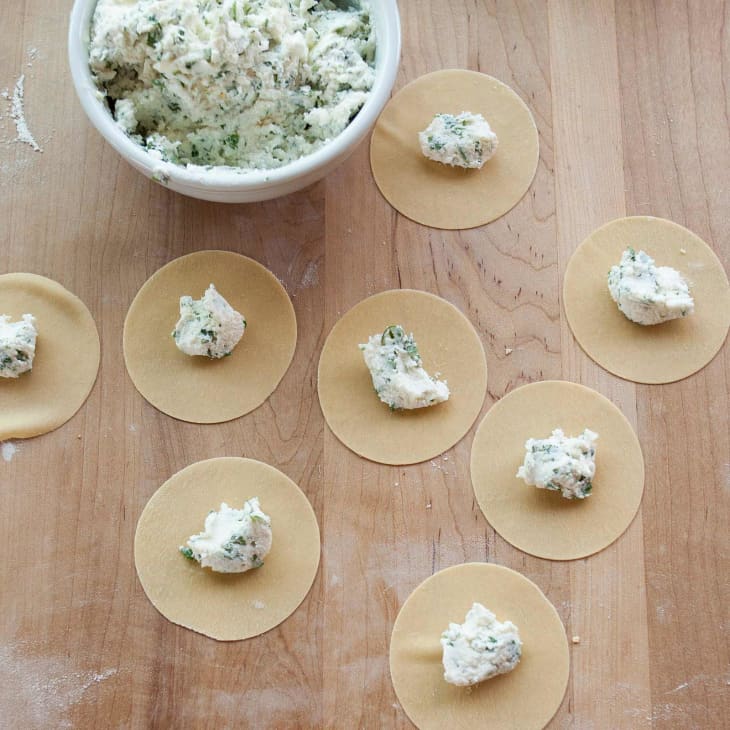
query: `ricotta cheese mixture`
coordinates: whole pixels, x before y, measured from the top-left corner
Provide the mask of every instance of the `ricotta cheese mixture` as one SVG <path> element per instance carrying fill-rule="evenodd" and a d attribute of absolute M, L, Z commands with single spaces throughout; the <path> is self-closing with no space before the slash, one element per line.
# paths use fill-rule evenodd
<path fill-rule="evenodd" d="M 210 567 L 214 572 L 238 573 L 261 567 L 263 563 L 263 558 L 270 552 L 272 541 L 271 519 L 261 510 L 258 498 L 254 497 L 245 502 L 242 509 L 231 508 L 225 502 L 221 503 L 220 510 L 209 512 L 202 532 L 189 538 L 185 546 L 180 546 L 179 550 L 186 558 L 197 561 L 203 567 Z"/>
<path fill-rule="evenodd" d="M 196 356 L 206 356 L 213 359 L 218 359 L 230 355 L 244 333 L 246 326 L 246 320 L 240 313 L 233 309 L 223 296 L 218 293 L 212 282 L 200 300 L 193 300 L 191 296 L 181 296 L 180 301 L 180 317 L 172 334 L 178 348 L 187 355 Z"/>
<path fill-rule="evenodd" d="M 447 383 L 429 375 L 421 365 L 422 360 L 412 333 L 407 334 L 401 325 L 391 325 L 381 334 L 372 335 L 367 343 L 359 345 L 372 378 L 373 386 L 379 398 L 392 409 L 415 409 L 434 405 L 448 400 L 450 394 Z"/>
<path fill-rule="evenodd" d="M 519 469 L 516 476 L 523 479 L 527 485 L 561 492 L 565 499 L 582 499 L 590 496 L 592 488 L 592 480 L 595 474 L 595 458 L 597 434 L 587 429 L 578 437 L 566 437 L 561 429 L 555 429 L 548 439 L 528 439 L 525 444 L 526 453 L 523 465 Z"/>
<path fill-rule="evenodd" d="M 637 253 L 633 248 L 628 248 L 622 255 L 620 264 L 612 267 L 608 276 L 608 286 L 611 296 L 623 314 L 633 322 L 643 325 L 653 325 L 692 314 L 694 310 L 694 301 L 690 293 L 688 284 L 678 271 L 669 267 L 657 267 L 654 260 L 648 254 L 641 250 Z"/>
<path fill-rule="evenodd" d="M 418 133 L 422 152 L 428 158 L 446 165 L 481 169 L 485 162 L 493 156 L 497 148 L 498 138 L 482 115 L 466 111 L 457 115 L 445 114 L 437 114 L 426 129 Z"/>
<path fill-rule="evenodd" d="M 467 613 L 464 624 L 451 623 L 441 637 L 443 653 L 444 679 L 449 683 L 460 686 L 467 686 L 476 684 L 492 677 L 512 671 L 520 661 L 522 649 L 518 628 L 511 621 L 499 622 L 494 614 L 480 603 L 475 603 Z"/>
<path fill-rule="evenodd" d="M 0 378 L 18 378 L 21 374 L 31 371 L 35 354 L 37 332 L 34 324 L 36 319 L 30 314 L 24 314 L 20 320 L 12 323 L 9 315 L 0 315 Z"/>
<path fill-rule="evenodd" d="M 367 0 L 344 3 L 327 0 L 98 0 L 91 24 L 89 64 L 102 97 L 106 99 L 117 123 L 137 142 L 161 160 L 188 166 L 231 166 L 247 169 L 272 169 L 312 153 L 344 130 L 365 103 L 374 81 L 375 38 Z"/>

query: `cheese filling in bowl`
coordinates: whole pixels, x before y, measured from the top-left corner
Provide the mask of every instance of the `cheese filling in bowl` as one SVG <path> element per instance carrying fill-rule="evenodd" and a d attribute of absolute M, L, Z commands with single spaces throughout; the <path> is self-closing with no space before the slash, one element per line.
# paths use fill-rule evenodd
<path fill-rule="evenodd" d="M 313 183 L 345 159 L 370 129 L 392 90 L 401 45 L 396 0 L 112 0 L 76 0 L 71 16 L 69 51 L 72 73 L 79 98 L 93 125 L 138 170 L 179 192 L 206 199 L 230 202 L 246 202 L 279 196 Z"/>

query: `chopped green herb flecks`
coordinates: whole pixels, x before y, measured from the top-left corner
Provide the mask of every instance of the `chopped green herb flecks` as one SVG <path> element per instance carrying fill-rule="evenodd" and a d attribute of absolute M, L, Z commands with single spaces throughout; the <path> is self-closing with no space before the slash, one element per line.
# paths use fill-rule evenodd
<path fill-rule="evenodd" d="M 497 138 L 487 122 L 481 115 L 468 112 L 464 112 L 457 115 L 447 114 L 436 114 L 427 128 L 419 133 L 419 140 L 422 152 L 426 157 L 443 164 L 465 168 L 481 168 L 488 159 L 496 152 Z"/>
<path fill-rule="evenodd" d="M 200 300 L 194 300 L 189 295 L 180 298 L 180 317 L 173 334 L 176 344 L 181 351 L 189 355 L 204 355 L 213 359 L 218 359 L 229 356 L 245 332 L 245 318 L 233 309 L 212 284 Z"/>
<path fill-rule="evenodd" d="M 10 316 L 2 314 L 0 318 L 0 379 L 14 379 L 19 377 L 23 374 L 31 371 L 35 354 L 36 339 L 37 335 L 34 325 L 35 318 L 29 314 L 23 315 L 19 321 L 12 322 Z"/>
<path fill-rule="evenodd" d="M 270 551 L 272 536 L 269 518 L 261 511 L 258 499 L 254 497 L 246 501 L 240 510 L 229 507 L 224 501 L 220 506 L 220 510 L 211 510 L 206 517 L 204 529 L 201 533 L 191 536 L 187 542 L 194 548 L 179 548 L 187 558 L 193 555 L 203 568 L 209 568 L 214 571 L 228 573 L 243 572 L 262 565 L 264 557 Z"/>
<path fill-rule="evenodd" d="M 162 27 L 159 22 L 155 22 L 153 28 L 148 32 L 147 37 L 147 42 L 148 46 L 153 47 L 157 45 L 160 41 L 162 37 L 163 32 Z"/>
<path fill-rule="evenodd" d="M 373 387 L 380 400 L 394 410 L 405 408 L 410 409 L 430 406 L 448 399 L 449 393 L 446 383 L 430 376 L 422 367 L 420 354 L 413 335 L 407 333 L 401 325 L 388 325 L 381 334 L 371 336 L 368 342 L 359 346 L 371 374 Z"/>
<path fill-rule="evenodd" d="M 517 477 L 523 479 L 528 485 L 561 493 L 566 499 L 582 499 L 590 495 L 592 488 L 592 479 L 596 471 L 595 456 L 595 441 L 599 436 L 586 428 L 581 435 L 567 438 L 561 429 L 555 429 L 548 439 L 530 439 L 526 442 L 524 462 L 517 472 Z"/>
<path fill-rule="evenodd" d="M 610 269 L 607 282 L 610 295 L 622 313 L 631 321 L 644 326 L 658 325 L 670 320 L 684 317 L 693 312 L 694 302 L 687 282 L 679 271 L 666 266 L 656 266 L 655 261 L 644 251 L 628 247 L 622 254 L 620 262 Z"/>
<path fill-rule="evenodd" d="M 375 33 L 367 4 L 356 2 L 269 0 L 187 0 L 183 3 L 97 0 L 90 28 L 89 64 L 97 85 L 119 125 L 136 142 L 163 162 L 202 168 L 224 166 L 245 170 L 278 168 L 318 150 L 341 133 L 357 115 L 368 98 L 375 79 Z"/>

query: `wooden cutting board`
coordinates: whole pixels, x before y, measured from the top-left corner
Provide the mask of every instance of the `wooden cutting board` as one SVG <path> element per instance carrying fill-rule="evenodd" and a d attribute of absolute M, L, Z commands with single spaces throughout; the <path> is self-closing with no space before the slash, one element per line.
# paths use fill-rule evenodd
<path fill-rule="evenodd" d="M 209 205 L 171 193 L 134 172 L 89 126 L 74 94 L 66 62 L 65 34 L 71 0 L 16 0 L 0 3 L 0 87 L 10 90 L 24 74 L 26 119 L 43 153 L 17 142 L 7 99 L 0 100 L 0 272 L 31 271 L 57 279 L 87 302 L 98 324 L 103 347 L 100 377 L 85 407 L 65 426 L 48 435 L 4 447 L 0 461 L 0 726 L 12 728 L 311 728 L 409 728 L 387 674 L 389 635 L 399 607 L 414 588 L 435 570 L 466 561 L 491 561 L 512 567 L 535 581 L 558 608 L 571 643 L 572 680 L 552 728 L 720 728 L 730 715 L 728 628 L 730 490 L 727 345 L 705 370 L 677 384 L 647 387 L 616 379 L 591 362 L 574 342 L 560 306 L 561 278 L 571 252 L 597 225 L 626 214 L 655 214 L 685 224 L 708 242 L 727 265 L 730 246 L 728 100 L 730 53 L 727 8 L 720 2 L 566 0 L 523 2 L 402 0 L 403 54 L 397 87 L 432 69 L 464 66 L 504 79 L 531 106 L 540 132 L 541 159 L 534 185 L 514 211 L 487 227 L 458 233 L 427 229 L 398 216 L 380 196 L 370 176 L 367 143 L 324 182 L 281 200 L 246 206 Z M 381 467 L 352 455 L 327 431 L 316 398 L 316 365 L 324 337 L 340 315 L 366 295 L 399 286 L 431 290 L 460 307 L 478 328 L 487 352 L 490 380 L 484 410 L 517 385 L 546 378 L 572 379 L 597 389 L 619 405 L 638 431 L 648 469 L 642 510 L 621 540 L 592 558 L 562 564 L 529 557 L 506 544 L 489 526 L 474 503 L 467 466 L 473 432 L 441 458 L 408 468 Z M 224 645 L 168 623 L 150 606 L 135 576 L 132 549 L 136 520 L 149 497 L 169 475 L 193 461 L 220 455 L 246 455 L 274 464 L 301 485 L 315 508 L 323 532 L 322 565 L 311 593 L 296 613 L 278 628 L 254 640 Z M 125 372 L 120 344 L 125 311 L 139 287 L 159 266 L 184 253 L 211 247 L 240 251 L 267 265 L 284 283 L 296 308 L 300 335 L 294 362 L 275 394 L 255 412 L 229 424 L 199 426 L 171 420 L 139 397 Z"/>

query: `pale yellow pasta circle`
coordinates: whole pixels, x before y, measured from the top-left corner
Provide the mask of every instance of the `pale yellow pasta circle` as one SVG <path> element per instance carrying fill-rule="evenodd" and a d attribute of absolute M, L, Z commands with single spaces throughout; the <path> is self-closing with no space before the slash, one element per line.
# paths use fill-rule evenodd
<path fill-rule="evenodd" d="M 135 386 L 145 399 L 161 411 L 180 420 L 197 423 L 218 423 L 240 417 L 261 405 L 276 388 L 290 365 L 296 347 L 297 327 L 294 309 L 284 288 L 275 276 L 263 266 L 250 258 L 228 251 L 201 251 L 173 260 L 155 273 L 141 288 L 131 305 L 125 321 L 123 342 L 126 368 Z M 247 322 L 246 332 L 230 356 L 215 360 L 204 357 L 186 355 L 177 348 L 171 334 L 179 317 L 179 298 L 185 294 L 199 300 L 211 282 L 234 309 L 242 313 Z"/>
<path fill-rule="evenodd" d="M 680 225 L 661 218 L 638 216 L 614 220 L 595 231 L 576 249 L 567 266 L 563 288 L 564 306 L 569 325 L 576 339 L 586 354 L 609 372 L 631 381 L 650 384 L 674 382 L 695 373 L 711 361 L 725 342 L 730 324 L 730 287 L 722 265 L 709 246 L 693 233 Z M 695 312 L 687 317 L 651 326 L 642 326 L 627 319 L 610 296 L 606 278 L 612 265 L 618 265 L 622 254 L 628 247 L 644 251 L 654 258 L 657 265 L 675 268 L 688 280 L 695 303 Z"/>
<path fill-rule="evenodd" d="M 35 315 L 37 333 L 36 353 L 32 370 L 16 379 L 0 378 L 0 439 L 33 437 L 54 430 L 72 418 L 86 400 L 96 380 L 100 359 L 100 346 L 98 333 L 92 316 L 83 302 L 57 282 L 39 275 L 24 273 L 12 273 L 0 276 L 0 314 L 8 314 L 14 322 L 27 313 Z"/>
<path fill-rule="evenodd" d="M 169 621 L 222 641 L 241 640 L 264 633 L 282 622 L 294 612 L 308 594 L 317 572 L 320 555 L 320 535 L 316 517 L 305 495 L 293 481 L 272 466 L 251 459 L 224 457 L 195 463 L 175 474 L 156 491 L 147 504 L 138 521 L 134 546 L 135 566 L 144 591 L 157 610 Z M 251 497 L 258 497 L 263 511 L 271 517 L 273 538 L 272 547 L 261 568 L 241 573 L 216 573 L 183 556 L 179 551 L 190 535 L 200 532 L 209 510 L 218 510 L 222 501 L 238 509 Z"/>
<path fill-rule="evenodd" d="M 523 386 L 507 394 L 488 411 L 478 429 L 472 445 L 471 462 L 471 478 L 477 501 L 488 522 L 507 542 L 532 555 L 553 560 L 572 560 L 596 553 L 615 541 L 630 525 L 640 505 L 644 484 L 644 465 L 640 444 L 631 426 L 619 409 L 601 394 L 584 386 L 564 381 L 544 381 Z M 596 472 L 589 498 L 568 500 L 555 492 L 526 485 L 516 474 L 524 459 L 527 438 L 547 438 L 555 428 L 562 428 L 568 437 L 577 435 L 587 428 L 599 434 L 596 449 Z"/>
<path fill-rule="evenodd" d="M 485 353 L 479 336 L 470 322 L 458 309 L 440 297 L 417 290 L 391 290 L 374 295 L 358 303 L 336 323 L 325 342 L 319 362 L 318 385 L 319 399 L 327 424 L 340 441 L 357 454 L 376 462 L 399 465 L 421 462 L 442 453 L 460 440 L 473 424 L 481 409 L 486 390 L 487 372 Z M 451 394 L 449 401 L 425 408 L 391 411 L 374 391 L 370 374 L 358 345 L 366 342 L 370 336 L 394 324 L 400 324 L 415 336 L 425 369 L 432 375 L 437 373 L 447 381 Z"/>
<path fill-rule="evenodd" d="M 517 572 L 495 564 L 471 563 L 445 569 L 430 577 L 417 587 L 400 610 L 393 629 L 390 648 L 390 670 L 395 691 L 403 710 L 420 730 L 470 730 L 487 727 L 497 730 L 538 730 L 547 724 L 560 706 L 567 686 L 570 662 L 566 635 L 557 611 L 535 584 Z M 450 622 L 462 623 L 473 602 L 483 603 L 501 621 L 511 620 L 518 628 L 523 645 L 522 658 L 514 670 L 470 687 L 453 686 L 444 680 L 440 637 Z"/>
<path fill-rule="evenodd" d="M 421 224 L 444 229 L 466 229 L 486 224 L 502 216 L 517 204 L 529 189 L 536 171 L 539 157 L 538 133 L 530 110 L 512 89 L 492 76 L 468 70 L 450 69 L 427 74 L 410 83 L 392 98 L 377 121 L 371 140 L 370 157 L 374 179 L 385 199 L 403 215 Z M 418 133 L 426 128 L 437 113 L 457 114 L 464 111 L 482 114 L 499 138 L 497 151 L 481 170 L 452 167 L 426 158 L 420 148 Z"/>

